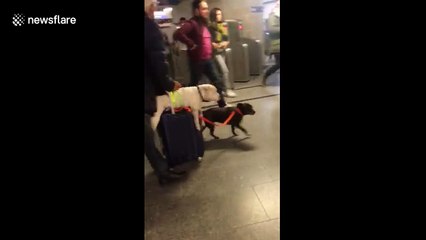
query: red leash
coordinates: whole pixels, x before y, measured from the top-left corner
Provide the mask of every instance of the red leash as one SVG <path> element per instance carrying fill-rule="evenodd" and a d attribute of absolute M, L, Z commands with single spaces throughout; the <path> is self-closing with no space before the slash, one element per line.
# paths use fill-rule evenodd
<path fill-rule="evenodd" d="M 225 121 L 225 122 L 218 125 L 213 122 L 212 122 L 204 117 L 203 118 L 200 114 L 200 119 L 204 120 L 203 121 L 216 126 L 219 127 L 227 125 L 230 120 L 232 119 L 236 112 L 240 114 L 241 115 L 243 115 L 241 111 L 239 110 L 241 109 L 235 108 L 236 109 L 232 112 L 231 113 Z"/>
<path fill-rule="evenodd" d="M 203 120 L 203 121 L 216 126 L 219 127 L 227 125 L 231 119 L 232 119 L 236 112 L 240 114 L 241 115 L 243 115 L 240 109 L 236 108 L 235 109 L 228 117 L 225 121 L 225 122 L 218 125 L 204 117 L 200 115 L 199 116 L 200 119 Z M 174 108 L 175 112 L 179 112 L 183 110 L 186 110 L 188 112 L 192 112 L 190 107 L 181 107 L 179 108 Z"/>

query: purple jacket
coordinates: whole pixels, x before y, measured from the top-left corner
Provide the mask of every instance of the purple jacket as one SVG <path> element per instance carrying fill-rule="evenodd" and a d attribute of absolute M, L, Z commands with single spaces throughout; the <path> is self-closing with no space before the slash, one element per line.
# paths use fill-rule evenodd
<path fill-rule="evenodd" d="M 181 28 L 176 31 L 173 36 L 174 40 L 177 40 L 187 45 L 188 49 L 188 56 L 192 61 L 197 61 L 201 59 L 203 39 L 202 30 L 202 24 L 198 17 L 193 17 L 184 23 Z M 191 49 L 194 45 L 198 45 L 195 49 Z"/>

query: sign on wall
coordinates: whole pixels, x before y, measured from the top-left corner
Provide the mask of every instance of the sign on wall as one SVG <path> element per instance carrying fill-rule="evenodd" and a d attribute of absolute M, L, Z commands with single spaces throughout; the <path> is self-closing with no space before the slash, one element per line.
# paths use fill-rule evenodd
<path fill-rule="evenodd" d="M 252 6 L 251 8 L 251 12 L 254 13 L 262 13 L 263 11 L 263 6 Z"/>

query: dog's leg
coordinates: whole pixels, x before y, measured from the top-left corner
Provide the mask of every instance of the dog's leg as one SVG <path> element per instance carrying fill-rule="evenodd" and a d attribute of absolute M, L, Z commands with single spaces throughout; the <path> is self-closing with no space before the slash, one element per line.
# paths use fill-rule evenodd
<path fill-rule="evenodd" d="M 159 123 L 161 115 L 163 111 L 163 109 L 157 109 L 157 113 L 156 111 L 151 119 L 151 125 L 154 131 L 155 131 Z"/>
<path fill-rule="evenodd" d="M 199 111 L 197 110 L 193 110 L 192 114 L 193 114 L 195 125 L 197 130 L 199 131 L 201 130 L 199 118 Z"/>
<path fill-rule="evenodd" d="M 247 131 L 247 130 L 242 127 L 243 126 L 237 125 L 236 127 L 243 131 L 247 136 L 251 136 L 250 135 Z"/>
<path fill-rule="evenodd" d="M 233 125 L 231 125 L 233 135 L 235 136 L 239 136 L 235 133 L 235 126 Z"/>
<path fill-rule="evenodd" d="M 200 119 L 199 117 L 200 126 L 204 127 L 205 129 L 205 125 L 206 125 L 202 119 L 203 115 L 203 112 L 201 111 L 199 111 L 199 113 Z"/>
<path fill-rule="evenodd" d="M 211 124 L 207 124 L 206 124 L 208 128 L 209 126 L 210 131 L 210 135 L 216 139 L 218 139 L 220 138 L 214 135 L 215 126 Z"/>

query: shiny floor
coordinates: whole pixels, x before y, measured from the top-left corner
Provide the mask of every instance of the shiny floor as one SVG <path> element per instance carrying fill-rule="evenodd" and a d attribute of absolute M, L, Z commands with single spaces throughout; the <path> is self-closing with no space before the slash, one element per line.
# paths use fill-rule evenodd
<path fill-rule="evenodd" d="M 208 134 L 208 130 L 204 131 L 204 136 L 206 152 L 202 162 L 189 163 L 180 167 L 190 172 L 184 180 L 161 187 L 158 183 L 147 160 L 145 160 L 145 239 L 152 240 L 268 240 L 279 239 L 280 231 L 280 147 L 280 108 L 279 71 L 268 79 L 266 88 L 261 86 L 260 76 L 246 83 L 235 83 L 237 98 L 228 98 L 228 103 L 246 102 L 252 104 L 256 112 L 255 116 L 245 116 L 242 124 L 252 136 L 246 137 L 243 132 L 237 130 L 238 137 L 232 136 L 230 126 L 218 127 L 214 133 L 221 138 L 216 140 Z M 207 108 L 215 104 L 205 104 Z"/>

